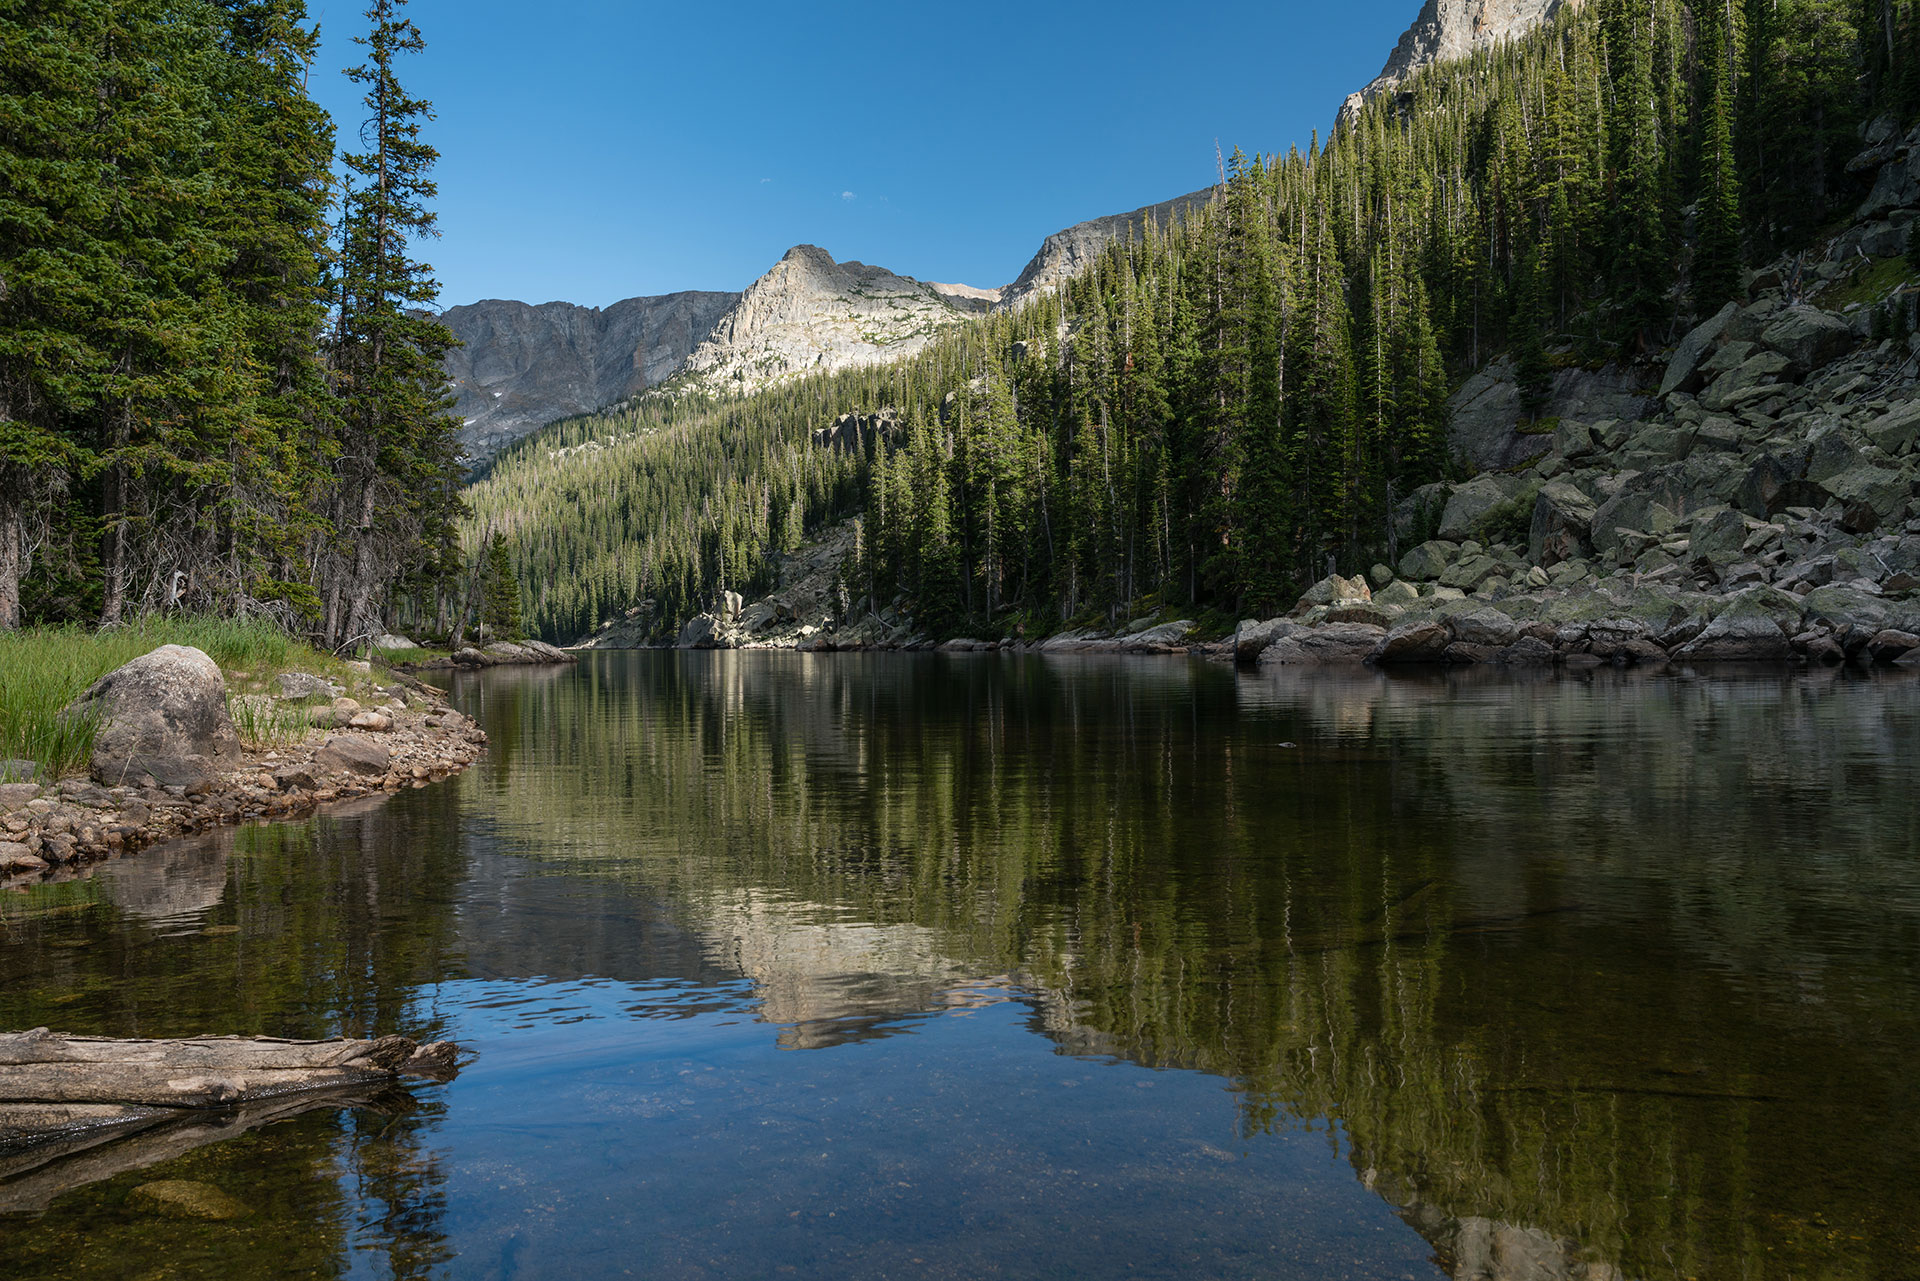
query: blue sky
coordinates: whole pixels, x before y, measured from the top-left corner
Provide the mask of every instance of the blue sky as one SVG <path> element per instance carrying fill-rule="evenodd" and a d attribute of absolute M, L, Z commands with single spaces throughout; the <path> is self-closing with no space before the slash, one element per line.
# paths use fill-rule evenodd
<path fill-rule="evenodd" d="M 491 297 L 604 305 L 625 297 L 690 289 L 741 289 L 799 242 L 925 279 L 993 286 L 1010 282 L 1047 233 L 1083 219 L 1127 210 L 1206 186 L 1215 171 L 1215 147 L 1277 152 L 1327 128 L 1344 94 L 1370 80 L 1419 8 L 1418 0 L 1347 0 L 1343 3 L 913 3 L 658 3 L 614 0 L 415 0 L 409 7 L 428 48 L 401 63 L 402 84 L 435 103 L 442 239 L 425 247 L 449 306 Z M 363 113 L 341 69 L 355 59 L 365 0 L 309 0 L 324 42 L 312 90 L 348 135 Z"/>

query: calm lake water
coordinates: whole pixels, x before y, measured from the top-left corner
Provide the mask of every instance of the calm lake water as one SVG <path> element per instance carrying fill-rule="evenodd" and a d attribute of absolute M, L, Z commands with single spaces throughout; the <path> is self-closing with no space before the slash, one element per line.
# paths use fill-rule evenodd
<path fill-rule="evenodd" d="M 126 1035 L 402 1033 L 460 1039 L 479 1053 L 456 1081 L 335 1100 L 303 1113 L 148 1139 L 158 1163 L 92 1183 L 73 1161 L 0 1183 L 0 1277 L 729 1277 L 1870 1278 L 1920 1277 L 1920 681 L 1829 672 L 1732 679 L 1258 675 L 1170 659 L 637 653 L 591 655 L 577 669 L 498 671 L 453 686 L 493 736 L 489 756 L 460 778 L 302 824 L 228 831 L 0 900 L 0 1025 Z M 207 1182 L 247 1203 L 246 1216 L 216 1223 L 156 1217 L 132 1192 L 158 1178 Z"/>

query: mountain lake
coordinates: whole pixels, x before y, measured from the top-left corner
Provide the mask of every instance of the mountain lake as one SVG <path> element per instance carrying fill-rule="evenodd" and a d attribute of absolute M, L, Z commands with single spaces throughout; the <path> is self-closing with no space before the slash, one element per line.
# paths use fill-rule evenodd
<path fill-rule="evenodd" d="M 142 1138 L 145 1167 L 115 1169 L 111 1146 L 12 1171 L 0 1184 L 0 1276 L 12 1278 L 1456 1278 L 1489 1281 L 1914 1277 L 1920 1266 L 1920 682 L 1905 674 L 1820 669 L 1741 675 L 1247 672 L 1183 658 L 640 652 L 586 654 L 577 668 L 506 669 L 450 678 L 455 701 L 492 735 L 489 753 L 461 777 L 299 823 L 229 829 L 6 896 L 0 907 L 0 1026 L 123 1036 L 401 1034 L 457 1040 L 476 1053 L 454 1082 L 395 1087 Z M 153 1184 L 188 1185 L 214 1198 L 202 1218 L 155 1197 Z"/>

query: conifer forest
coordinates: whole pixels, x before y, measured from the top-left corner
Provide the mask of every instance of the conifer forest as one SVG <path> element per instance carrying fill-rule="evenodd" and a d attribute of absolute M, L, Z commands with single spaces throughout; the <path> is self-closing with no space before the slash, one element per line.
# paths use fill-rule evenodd
<path fill-rule="evenodd" d="M 0 22 L 0 596 L 0 627 L 67 621 L 113 625 L 164 609 L 264 617 L 342 648 L 402 619 L 448 610 L 457 570 L 461 479 L 440 361 L 452 337 L 425 313 L 438 292 L 419 249 L 434 233 L 434 151 L 423 134 L 432 109 L 401 87 L 398 64 L 423 45 L 400 0 L 371 0 L 359 38 L 365 119 L 335 124 L 306 92 L 317 39 L 303 0 L 19 0 Z"/>

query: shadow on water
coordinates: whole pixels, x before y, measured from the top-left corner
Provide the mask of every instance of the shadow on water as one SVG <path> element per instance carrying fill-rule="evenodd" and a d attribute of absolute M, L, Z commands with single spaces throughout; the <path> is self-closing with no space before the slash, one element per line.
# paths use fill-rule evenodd
<path fill-rule="evenodd" d="M 250 1232 L 334 1273 L 503 1276 L 593 1266 L 647 1240 L 656 1275 L 737 1275 L 779 1262 L 804 1274 L 1108 1271 L 1266 1275 L 1410 1275 L 1408 1259 L 1458 1278 L 1899 1276 L 1920 1272 L 1920 1232 L 1906 1210 L 1920 1167 L 1911 1049 L 1920 1042 L 1920 685 L 1824 671 L 1742 677 L 1248 674 L 1167 659 L 650 653 L 593 655 L 576 670 L 505 669 L 453 684 L 493 737 L 490 754 L 464 776 L 361 815 L 224 834 L 0 906 L 0 1024 L 94 1032 L 463 1035 L 483 1050 L 472 1081 L 418 1091 L 416 1107 L 311 1111 L 53 1198 L 40 1219 L 0 1225 L 0 1265 L 24 1275 L 120 1275 L 104 1262 L 162 1250 L 244 1261 Z M 971 1160 L 1009 1190 L 964 1236 L 942 1236 L 849 1181 L 867 1228 L 789 1227 L 798 1190 L 823 1182 L 794 1164 L 823 1125 L 874 1168 L 976 1137 L 982 1146 L 915 1168 L 969 1214 L 986 1195 L 956 1171 Z M 265 1189 L 245 1227 L 158 1221 L 131 1208 L 133 1187 L 155 1176 Z M 628 1179 L 621 1150 L 674 1143 L 680 1192 L 645 1183 L 643 1228 L 579 1200 L 581 1184 Z M 1381 1226 L 1324 1179 L 1272 1163 L 1313 1141 L 1426 1244 L 1353 1244 Z M 1230 1123 L 1209 1131 L 1200 1099 L 1141 1112 L 1139 1068 L 1227 1084 Z M 1062 1063 L 1094 1064 L 1071 1105 L 1015 1100 L 1034 1043 Z M 1311 1204 L 1294 1262 L 1253 1252 L 1255 1201 Z M 1088 1143 L 1117 1142 L 1113 1189 L 1075 1201 L 1066 1134 L 1085 1122 Z M 685 1091 L 720 1063 L 732 1102 Z M 1181 1175 L 1174 1152 L 1218 1153 L 1220 1169 Z M 544 1177 L 552 1186 L 505 1202 L 484 1188 Z M 994 1144 L 1021 1149 L 1045 1179 L 999 1162 Z M 887 1262 L 886 1240 L 950 1253 Z M 851 1113 L 793 1107 L 837 1089 Z M 546 1127 L 578 1136 L 563 1161 Z M 1196 1254 L 1153 1254 L 1172 1235 Z"/>

